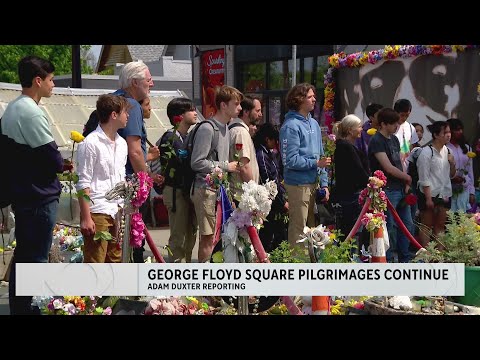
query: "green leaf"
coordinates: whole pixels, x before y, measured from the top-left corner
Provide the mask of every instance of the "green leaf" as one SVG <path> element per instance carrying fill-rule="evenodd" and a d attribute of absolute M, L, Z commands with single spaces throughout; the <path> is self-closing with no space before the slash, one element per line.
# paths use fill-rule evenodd
<path fill-rule="evenodd" d="M 74 184 L 78 183 L 79 179 L 79 177 L 77 173 L 73 173 L 72 176 L 72 180 Z"/>
<path fill-rule="evenodd" d="M 169 176 L 170 178 L 174 178 L 175 174 L 175 168 L 171 168 L 169 172 Z"/>
<path fill-rule="evenodd" d="M 94 240 L 104 240 L 108 241 L 112 240 L 112 235 L 107 231 L 98 231 L 100 232 L 96 232 L 94 236 Z"/>
<path fill-rule="evenodd" d="M 77 191 L 77 195 L 76 193 L 77 198 L 84 198 L 86 201 L 91 202 L 92 202 L 93 205 L 94 203 L 89 196 L 89 195 L 86 194 L 84 190 L 81 190 Z"/>

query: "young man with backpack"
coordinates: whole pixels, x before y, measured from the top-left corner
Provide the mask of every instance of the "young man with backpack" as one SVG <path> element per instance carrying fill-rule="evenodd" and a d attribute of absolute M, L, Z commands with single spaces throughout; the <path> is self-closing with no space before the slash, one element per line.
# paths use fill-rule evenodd
<path fill-rule="evenodd" d="M 188 98 L 179 97 L 171 100 L 167 106 L 167 115 L 173 128 L 166 131 L 156 144 L 160 150 L 161 173 L 165 179 L 163 191 L 163 200 L 168 212 L 170 229 L 169 246 L 172 252 L 170 258 L 170 262 L 191 262 L 192 252 L 196 242 L 197 226 L 197 222 L 190 197 L 182 192 L 183 183 L 184 179 L 182 165 L 182 151 L 184 148 L 189 128 L 197 122 L 197 113 L 194 103 Z"/>
<path fill-rule="evenodd" d="M 216 218 L 215 214 L 217 194 L 213 189 L 207 188 L 206 177 L 217 166 L 225 172 L 239 172 L 238 161 L 229 162 L 229 149 L 230 145 L 229 132 L 227 125 L 231 119 L 237 117 L 241 109 L 240 103 L 243 99 L 243 94 L 238 90 L 230 86 L 225 85 L 216 90 L 215 103 L 218 112 L 211 118 L 207 120 L 204 126 L 201 122 L 191 133 L 194 138 L 190 164 L 192 170 L 196 173 L 190 194 L 194 205 L 200 232 L 200 238 L 198 254 L 198 262 L 204 262 L 209 260 L 213 249 L 213 240 Z"/>
<path fill-rule="evenodd" d="M 239 114 L 238 118 L 232 120 L 228 127 L 230 136 L 230 141 L 229 160 L 239 162 L 240 166 L 240 171 L 238 174 L 234 173 L 230 176 L 230 186 L 235 200 L 239 201 L 243 192 L 242 187 L 243 182 L 248 182 L 252 179 L 255 183 L 259 183 L 260 177 L 255 148 L 249 130 L 250 125 L 256 125 L 262 116 L 261 105 L 259 99 L 246 96 L 241 102 L 242 109 Z"/>

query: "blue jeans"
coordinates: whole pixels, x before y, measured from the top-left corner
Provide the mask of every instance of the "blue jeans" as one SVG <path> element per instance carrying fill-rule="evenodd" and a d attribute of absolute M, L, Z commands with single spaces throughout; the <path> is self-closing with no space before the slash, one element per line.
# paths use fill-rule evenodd
<path fill-rule="evenodd" d="M 400 226 L 395 233 L 394 228 L 395 221 L 390 211 L 387 211 L 387 230 L 389 235 L 390 247 L 386 253 L 387 261 L 393 261 L 393 250 L 397 249 L 398 255 L 398 261 L 402 263 L 409 262 L 410 258 L 409 247 L 409 241 L 400 229 Z M 399 206 L 400 201 L 404 198 L 405 194 L 403 189 L 394 190 L 390 189 L 385 189 L 385 192 L 392 205 L 396 210 L 400 218 L 408 230 L 412 233 L 414 230 L 414 226 L 411 215 L 411 210 L 409 205 L 405 205 Z"/>
<path fill-rule="evenodd" d="M 53 229 L 56 222 L 56 218 L 58 205 L 58 198 L 46 204 L 35 207 L 30 207 L 14 206 L 15 218 L 15 234 L 17 245 L 15 249 L 12 264 L 9 281 L 9 302 L 11 315 L 31 315 L 40 313 L 34 311 L 31 307 L 32 296 L 16 296 L 16 263 L 47 263 L 53 237 Z"/>

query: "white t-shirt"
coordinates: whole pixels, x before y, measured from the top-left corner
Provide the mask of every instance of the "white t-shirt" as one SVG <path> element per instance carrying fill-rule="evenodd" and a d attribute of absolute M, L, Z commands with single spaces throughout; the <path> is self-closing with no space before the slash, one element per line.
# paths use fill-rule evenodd
<path fill-rule="evenodd" d="M 408 168 L 408 164 L 407 159 L 410 153 L 410 145 L 417 143 L 419 140 L 418 136 L 417 136 L 415 128 L 407 121 L 400 125 L 395 135 L 398 139 L 400 143 L 401 160 L 404 168 L 404 172 Z"/>

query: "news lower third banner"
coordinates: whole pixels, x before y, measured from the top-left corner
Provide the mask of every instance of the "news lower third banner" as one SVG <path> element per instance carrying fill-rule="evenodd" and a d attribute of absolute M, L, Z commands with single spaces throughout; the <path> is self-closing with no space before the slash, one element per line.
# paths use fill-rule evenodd
<path fill-rule="evenodd" d="M 106 264 L 48 263 L 36 264 L 18 263 L 16 275 L 16 294 L 20 296 L 64 296 L 68 295 L 121 296 L 312 296 L 330 295 L 343 296 L 389 296 L 398 295 L 421 296 L 464 296 L 464 264 L 445 263 L 439 264 L 421 264 L 417 263 L 399 264 L 321 264 L 300 263 L 288 264 L 248 264 L 242 263 L 204 264 Z"/>

